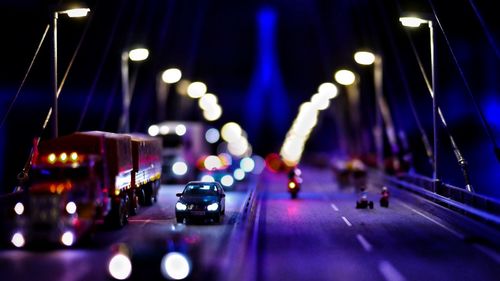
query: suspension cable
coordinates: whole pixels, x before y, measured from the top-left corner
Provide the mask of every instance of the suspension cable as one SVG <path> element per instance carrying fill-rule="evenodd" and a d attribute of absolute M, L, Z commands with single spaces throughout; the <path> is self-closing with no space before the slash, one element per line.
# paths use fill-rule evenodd
<path fill-rule="evenodd" d="M 19 96 L 22 89 L 33 66 L 36 59 L 47 34 L 50 27 L 49 23 L 47 25 L 41 39 L 33 57 L 29 66 L 21 83 L 15 95 L 8 108 L 0 124 L 0 128 L 2 128 L 6 120 L 16 101 Z"/>
<path fill-rule="evenodd" d="M 431 0 L 429 0 L 432 9 L 437 22 L 443 34 L 446 43 L 449 49 L 455 64 L 457 68 L 468 93 L 473 102 L 473 104 L 480 118 L 482 124 L 484 128 L 494 147 L 494 151 L 498 161 L 500 162 L 500 149 L 493 134 L 491 127 L 483 114 L 482 110 L 479 106 L 466 78 L 464 73 L 456 57 L 452 47 L 446 34 L 437 15 L 434 7 Z"/>
<path fill-rule="evenodd" d="M 498 48 L 495 43 L 495 41 L 489 30 L 486 25 L 476 6 L 474 2 L 474 0 L 469 0 L 469 2 L 472 8 L 480 23 L 481 27 L 482 27 L 485 34 L 489 43 L 494 50 L 497 57 L 497 59 L 499 59 L 500 61 L 500 52 Z"/>

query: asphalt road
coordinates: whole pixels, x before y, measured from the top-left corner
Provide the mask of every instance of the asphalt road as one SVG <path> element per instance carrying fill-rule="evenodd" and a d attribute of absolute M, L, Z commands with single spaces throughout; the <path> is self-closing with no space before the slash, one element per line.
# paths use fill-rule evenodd
<path fill-rule="evenodd" d="M 305 170 L 302 190 L 298 199 L 292 200 L 286 190 L 286 176 L 269 173 L 263 176 L 260 187 L 259 207 L 257 213 L 256 269 L 247 272 L 255 274 L 253 280 L 383 280 L 390 281 L 413 280 L 498 280 L 500 273 L 500 236 L 498 232 L 408 193 L 392 189 L 389 209 L 379 206 L 379 187 L 368 185 L 368 199 L 374 201 L 375 209 L 355 209 L 358 194 L 353 187 L 342 187 L 332 180 L 332 175 L 330 171 Z"/>
<path fill-rule="evenodd" d="M 304 169 L 304 182 L 298 199 L 292 200 L 286 190 L 286 175 L 263 172 L 258 182 L 254 212 L 255 217 L 241 216 L 247 194 L 245 185 L 227 193 L 226 214 L 221 224 L 175 224 L 174 216 L 175 193 L 180 191 L 181 186 L 162 186 L 157 204 L 142 209 L 138 215 L 130 218 L 128 225 L 120 231 L 100 230 L 88 245 L 72 249 L 41 250 L 0 249 L 0 280 L 109 280 L 107 264 L 118 245 L 125 245 L 133 258 L 133 277 L 138 280 L 160 280 L 160 261 L 166 252 L 176 246 L 192 249 L 190 253 L 192 269 L 191 280 L 236 280 L 240 281 L 267 280 L 379 280 L 390 281 L 413 280 L 497 280 L 500 275 L 500 232 L 411 194 L 390 187 L 391 196 L 389 208 L 383 208 L 378 205 L 380 187 L 368 185 L 368 197 L 375 202 L 375 209 L 355 209 L 358 193 L 352 186 L 338 186 L 330 171 L 309 169 Z M 177 243 L 178 233 L 183 243 Z"/>
<path fill-rule="evenodd" d="M 226 213 L 221 224 L 176 224 L 174 206 L 177 199 L 175 193 L 180 192 L 184 186 L 162 186 L 159 192 L 158 201 L 155 205 L 141 209 L 138 215 L 129 218 L 129 224 L 120 230 L 111 230 L 99 229 L 89 242 L 72 249 L 19 249 L 5 248 L 0 251 L 0 280 L 4 281 L 13 280 L 46 280 L 50 281 L 65 280 L 110 280 L 107 268 L 108 262 L 119 245 L 125 245 L 131 253 L 133 263 L 132 276 L 139 280 L 148 275 L 154 280 L 161 277 L 150 272 L 155 271 L 159 272 L 161 256 L 157 259 L 158 254 L 166 254 L 169 243 L 173 244 L 176 233 L 192 244 L 181 243 L 181 247 L 194 247 L 197 251 L 190 251 L 197 256 L 192 257 L 192 266 L 197 275 L 204 274 L 209 280 L 216 276 L 218 268 L 214 264 L 217 260 L 213 258 L 224 255 L 227 251 L 225 242 L 232 231 L 235 222 L 238 216 L 246 196 L 246 184 L 241 184 L 236 191 L 226 191 Z M 146 275 L 133 274 L 140 271 Z"/>

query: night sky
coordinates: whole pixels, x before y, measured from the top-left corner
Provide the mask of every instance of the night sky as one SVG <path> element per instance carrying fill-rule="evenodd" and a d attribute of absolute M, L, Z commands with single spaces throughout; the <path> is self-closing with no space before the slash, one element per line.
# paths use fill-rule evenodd
<path fill-rule="evenodd" d="M 139 44 L 150 49 L 150 57 L 143 63 L 130 63 L 130 76 L 134 86 L 130 119 L 132 131 L 145 132 L 150 124 L 157 122 L 155 96 L 157 75 L 166 68 L 175 66 L 182 70 L 184 79 L 206 82 L 209 92 L 216 94 L 223 109 L 222 118 L 211 125 L 218 127 L 229 121 L 238 121 L 247 132 L 255 152 L 262 155 L 278 151 L 301 103 L 308 100 L 322 82 L 333 81 L 333 73 L 340 68 L 348 68 L 358 73 L 361 99 L 362 124 L 365 129 L 373 126 L 373 73 L 371 68 L 355 65 L 352 55 L 357 49 L 368 48 L 382 55 L 384 66 L 384 94 L 387 98 L 396 127 L 407 135 L 417 171 L 430 177 L 432 171 L 425 156 L 420 134 L 409 101 L 413 102 L 420 122 L 432 141 L 432 102 L 418 66 L 417 53 L 430 80 L 429 32 L 427 27 L 409 31 L 402 27 L 397 18 L 404 12 L 416 11 L 434 18 L 436 65 L 436 92 L 450 131 L 469 165 L 472 183 L 477 192 L 500 199 L 500 165 L 494 154 L 495 143 L 500 141 L 500 41 L 500 28 L 492 1 L 459 0 L 455 1 L 339 0 L 335 1 L 287 0 L 263 1 L 139 0 L 107 1 L 85 1 L 92 11 L 90 17 L 74 20 L 61 15 L 58 24 L 59 76 L 61 80 L 77 48 L 77 52 L 59 98 L 60 135 L 79 130 L 98 130 L 117 131 L 120 108 L 120 53 Z M 4 191 L 10 191 L 15 183 L 15 177 L 26 161 L 34 137 L 48 138 L 50 130 L 42 131 L 43 121 L 51 104 L 50 75 L 50 31 L 41 48 L 32 70 L 16 99 L 16 93 L 49 21 L 49 11 L 55 4 L 69 1 L 1 0 L 2 72 L 0 79 L 0 118 L 5 121 L 0 128 L 0 177 Z M 340 102 L 321 114 L 319 123 L 306 146 L 306 153 L 332 154 L 338 147 L 333 111 L 342 109 Z M 443 181 L 462 187 L 464 182 L 446 132 L 440 128 L 440 165 Z M 166 108 L 169 119 L 201 120 L 202 116 L 195 102 L 171 92 Z M 263 39 L 262 31 L 270 33 L 269 39 Z M 270 73 L 268 81 L 261 74 L 266 71 Z M 345 87 L 339 86 L 340 95 L 345 94 Z M 474 102 L 484 116 L 484 124 Z"/>

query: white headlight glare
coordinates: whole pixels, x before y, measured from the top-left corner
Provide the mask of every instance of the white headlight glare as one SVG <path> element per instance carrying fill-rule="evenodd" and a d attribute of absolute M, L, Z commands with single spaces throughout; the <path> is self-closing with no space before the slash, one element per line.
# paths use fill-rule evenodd
<path fill-rule="evenodd" d="M 177 210 L 182 211 L 186 210 L 187 208 L 188 207 L 184 204 L 180 202 L 177 202 L 175 206 Z"/>
<path fill-rule="evenodd" d="M 25 245 L 25 241 L 24 237 L 21 232 L 16 232 L 12 237 L 11 241 L 14 246 L 18 248 L 23 247 Z"/>
<path fill-rule="evenodd" d="M 209 211 L 215 211 L 217 210 L 219 206 L 218 203 L 213 203 L 209 205 L 208 204 L 207 209 Z"/>
<path fill-rule="evenodd" d="M 163 258 L 161 262 L 161 271 L 164 277 L 170 279 L 176 280 L 180 280 L 184 279 L 188 277 L 191 271 L 191 265 L 190 261 L 188 257 L 181 253 L 175 252 L 167 253 Z"/>
<path fill-rule="evenodd" d="M 111 259 L 108 264 L 108 270 L 111 276 L 116 279 L 118 280 L 122 280 L 126 279 L 131 275 L 132 269 L 132 264 L 130 260 L 126 255 L 120 253 L 115 255 L 111 258 Z"/>

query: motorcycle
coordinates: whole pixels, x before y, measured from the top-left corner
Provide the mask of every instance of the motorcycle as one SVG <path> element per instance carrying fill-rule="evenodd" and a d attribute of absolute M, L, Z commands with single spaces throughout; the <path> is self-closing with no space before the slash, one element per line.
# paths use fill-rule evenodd
<path fill-rule="evenodd" d="M 296 176 L 294 177 L 289 179 L 288 182 L 288 191 L 291 195 L 292 200 L 293 199 L 297 198 L 298 194 L 299 190 L 300 191 L 302 180 L 300 177 Z"/>
<path fill-rule="evenodd" d="M 293 199 L 297 198 L 299 192 L 301 187 L 302 182 L 302 178 L 300 177 L 301 173 L 300 169 L 296 168 L 293 168 L 289 173 L 288 178 L 288 182 L 287 187 L 288 185 L 288 191 L 291 195 L 292 200 Z"/>

